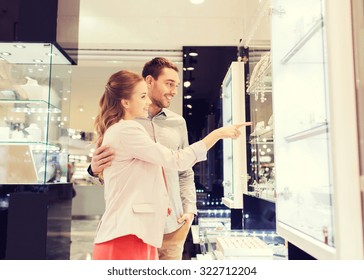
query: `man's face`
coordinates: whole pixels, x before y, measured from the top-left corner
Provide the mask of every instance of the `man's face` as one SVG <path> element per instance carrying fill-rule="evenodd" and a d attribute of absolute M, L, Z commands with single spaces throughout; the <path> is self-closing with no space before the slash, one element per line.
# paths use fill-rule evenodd
<path fill-rule="evenodd" d="M 177 93 L 177 88 L 180 84 L 180 80 L 177 72 L 170 68 L 164 68 L 159 76 L 156 80 L 152 78 L 149 90 L 149 97 L 154 105 L 160 108 L 168 108 L 173 98 Z"/>

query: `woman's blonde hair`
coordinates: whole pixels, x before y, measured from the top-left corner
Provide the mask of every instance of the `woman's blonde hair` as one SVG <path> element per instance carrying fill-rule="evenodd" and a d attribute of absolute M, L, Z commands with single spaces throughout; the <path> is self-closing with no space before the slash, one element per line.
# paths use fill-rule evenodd
<path fill-rule="evenodd" d="M 122 99 L 129 100 L 133 93 L 135 87 L 139 82 L 143 81 L 142 76 L 136 73 L 130 71 L 122 70 L 111 75 L 105 87 L 105 90 L 99 102 L 99 112 L 95 120 L 95 129 L 99 136 L 99 140 L 102 141 L 105 131 L 112 125 L 120 121 L 124 117 L 125 113 L 124 107 L 122 106 L 121 101 Z"/>

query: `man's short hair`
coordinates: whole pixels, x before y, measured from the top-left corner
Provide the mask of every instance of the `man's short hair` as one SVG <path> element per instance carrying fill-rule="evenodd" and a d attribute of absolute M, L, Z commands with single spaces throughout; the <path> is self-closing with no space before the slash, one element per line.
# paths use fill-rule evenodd
<path fill-rule="evenodd" d="M 178 69 L 176 65 L 172 62 L 165 58 L 161 57 L 155 57 L 144 65 L 142 73 L 143 78 L 145 78 L 149 75 L 151 75 L 156 81 L 164 68 L 169 68 L 174 70 L 178 73 Z"/>

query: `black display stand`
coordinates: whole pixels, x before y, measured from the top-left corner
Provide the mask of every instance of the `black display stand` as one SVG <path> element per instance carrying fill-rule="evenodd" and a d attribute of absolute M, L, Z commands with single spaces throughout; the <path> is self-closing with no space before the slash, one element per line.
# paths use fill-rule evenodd
<path fill-rule="evenodd" d="M 276 231 L 276 220 L 275 203 L 267 200 L 244 194 L 243 197 L 244 213 L 244 217 L 243 221 L 244 225 L 244 229 L 261 230 L 271 230 Z"/>
<path fill-rule="evenodd" d="M 71 211 L 73 192 L 73 186 L 70 182 L 63 184 L 29 185 L 0 185 L 0 196 L 8 198 L 8 205 L 0 207 L 0 259 L 17 260 L 66 260 L 70 258 Z"/>
<path fill-rule="evenodd" d="M 230 218 L 231 224 L 231 229 L 234 230 L 242 230 L 243 228 L 243 209 L 231 209 L 231 214 Z"/>
<path fill-rule="evenodd" d="M 289 242 L 288 243 L 288 259 L 291 260 L 316 260 L 316 259 L 298 247 Z"/>

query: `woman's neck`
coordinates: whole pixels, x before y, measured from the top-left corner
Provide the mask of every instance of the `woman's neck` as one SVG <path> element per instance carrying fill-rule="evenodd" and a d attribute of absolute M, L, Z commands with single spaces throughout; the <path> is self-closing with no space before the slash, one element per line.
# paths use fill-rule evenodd
<path fill-rule="evenodd" d="M 124 120 L 133 120 L 136 118 L 130 114 L 130 113 L 126 111 L 123 117 L 121 118 Z"/>

